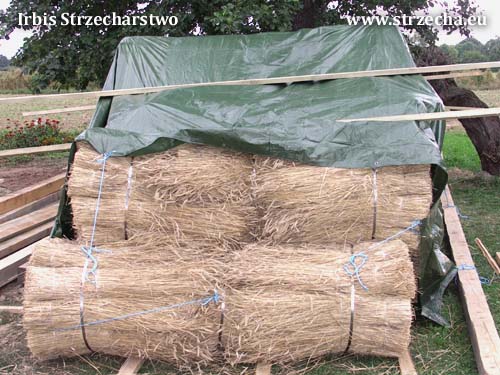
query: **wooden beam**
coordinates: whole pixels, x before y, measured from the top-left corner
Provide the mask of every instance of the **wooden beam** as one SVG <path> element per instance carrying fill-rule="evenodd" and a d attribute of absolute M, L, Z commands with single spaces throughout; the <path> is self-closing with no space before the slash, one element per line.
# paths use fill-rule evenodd
<path fill-rule="evenodd" d="M 497 252 L 496 255 L 496 261 L 499 266 L 500 264 L 500 252 Z"/>
<path fill-rule="evenodd" d="M 31 116 L 35 116 L 51 114 L 56 114 L 81 111 L 95 110 L 96 105 L 90 105 L 88 106 L 79 106 L 63 108 L 59 108 L 50 110 L 39 111 L 27 112 L 23 112 L 22 116 L 26 117 Z M 433 75 L 429 75 L 423 77 L 429 81 L 431 80 L 446 79 L 462 77 L 477 76 L 484 75 L 484 71 L 467 71 L 463 72 L 459 72 L 446 74 Z M 463 107 L 463 109 L 470 109 L 470 107 Z"/>
<path fill-rule="evenodd" d="M 478 247 L 495 273 L 495 274 L 500 276 L 500 267 L 495 261 L 491 255 L 488 250 L 479 238 L 475 238 L 475 242 Z"/>
<path fill-rule="evenodd" d="M 425 79 L 429 81 L 432 80 L 445 79 L 458 78 L 463 77 L 478 76 L 483 75 L 486 73 L 482 71 L 470 71 L 468 72 L 459 72 L 447 74 L 431 75 L 425 76 Z"/>
<path fill-rule="evenodd" d="M 12 254 L 11 255 L 0 260 L 0 287 L 1 287 L 17 279 L 19 266 L 27 262 L 31 254 L 36 243 L 35 243 L 27 247 Z"/>
<path fill-rule="evenodd" d="M 53 222 L 49 221 L 26 232 L 18 235 L 0 243 L 0 259 L 1 259 L 31 244 L 41 239 L 50 235 L 51 231 L 53 227 Z"/>
<path fill-rule="evenodd" d="M 458 269 L 458 282 L 461 299 L 468 326 L 469 334 L 473 349 L 478 369 L 480 374 L 488 375 L 499 374 L 500 364 L 500 339 L 477 273 L 475 270 L 465 270 Z M 440 198 L 444 208 L 444 214 L 446 226 L 451 246 L 453 257 L 457 266 L 463 265 L 472 266 L 474 265 L 472 258 L 448 185 Z"/>
<path fill-rule="evenodd" d="M 144 362 L 144 359 L 142 358 L 137 357 L 133 356 L 129 356 L 125 361 L 121 367 L 118 373 L 118 375 L 136 375 L 140 369 L 140 368 Z"/>
<path fill-rule="evenodd" d="M 38 200 L 61 189 L 65 181 L 65 173 L 55 176 L 43 181 L 39 184 L 22 189 L 20 191 L 12 193 L 0 198 L 0 215 Z"/>
<path fill-rule="evenodd" d="M 6 150 L 0 151 L 0 158 L 5 157 L 19 156 L 24 155 L 37 154 L 51 152 L 62 152 L 69 151 L 72 143 L 64 143 L 66 144 L 61 144 L 45 146 L 33 147 L 13 149 Z"/>
<path fill-rule="evenodd" d="M 271 373 L 271 367 L 273 367 L 269 364 L 263 363 L 257 363 L 255 375 L 270 375 Z"/>
<path fill-rule="evenodd" d="M 60 198 L 60 191 L 52 193 L 40 199 L 23 206 L 14 210 L 8 212 L 4 214 L 0 215 L 0 225 L 6 222 L 28 214 L 47 206 L 54 202 L 58 202 Z"/>
<path fill-rule="evenodd" d="M 12 306 L 0 305 L 0 312 L 5 312 L 15 314 L 23 314 L 23 307 L 21 306 Z"/>
<path fill-rule="evenodd" d="M 495 116 L 500 115 L 500 107 L 493 108 L 480 108 L 468 110 L 445 112 L 421 113 L 387 116 L 350 119 L 342 119 L 336 120 L 339 122 L 351 123 L 352 122 L 387 122 L 410 121 L 446 120 L 450 119 L 473 118 Z"/>
<path fill-rule="evenodd" d="M 407 349 L 399 358 L 399 363 L 401 375 L 418 375 L 417 371 L 416 370 L 410 353 Z"/>
<path fill-rule="evenodd" d="M 44 110 L 38 111 L 26 112 L 22 112 L 22 116 L 24 117 L 35 116 L 51 114 L 54 114 L 70 112 L 84 111 L 93 110 L 96 108 L 96 105 L 89 105 L 85 106 L 80 106 L 70 107 L 59 109 Z"/>
<path fill-rule="evenodd" d="M 42 225 L 54 221 L 58 208 L 58 204 L 54 203 L 35 212 L 15 219 L 0 225 L 0 243 L 8 240 L 14 237 L 27 232 Z"/>
<path fill-rule="evenodd" d="M 0 103 L 7 103 L 29 101 L 36 99 L 96 98 L 151 93 L 182 88 L 186 88 L 227 85 L 253 85 L 276 84 L 287 84 L 300 82 L 317 81 L 351 78 L 373 77 L 403 75 L 416 75 L 428 73 L 453 72 L 467 70 L 474 70 L 496 68 L 500 68 L 500 61 L 491 62 L 460 64 L 435 66 L 399 68 L 361 71 L 332 73 L 282 77 L 250 79 L 195 83 L 171 85 L 151 87 L 83 92 L 59 94 L 37 95 L 14 97 L 8 97 L 0 98 Z"/>

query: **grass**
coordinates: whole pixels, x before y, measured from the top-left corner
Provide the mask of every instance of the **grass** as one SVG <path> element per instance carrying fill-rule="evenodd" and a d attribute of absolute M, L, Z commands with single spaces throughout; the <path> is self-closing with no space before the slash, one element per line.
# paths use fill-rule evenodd
<path fill-rule="evenodd" d="M 463 169 L 468 171 L 477 172 L 481 171 L 480 161 L 479 157 L 471 141 L 465 132 L 458 130 L 447 131 L 447 133 L 444 140 L 443 151 L 445 162 L 447 168 L 456 168 Z"/>
<path fill-rule="evenodd" d="M 462 213 L 469 216 L 469 220 L 461 220 L 478 271 L 481 276 L 491 277 L 492 271 L 474 243 L 474 238 L 479 237 L 492 253 L 500 249 L 500 178 L 486 178 L 481 172 L 479 158 L 471 142 L 462 130 L 453 130 L 446 133 L 443 150 L 445 162 L 450 171 L 450 184 L 455 202 Z M 441 327 L 420 318 L 414 324 L 411 351 L 418 373 L 422 375 L 471 375 L 478 374 L 467 330 L 467 326 L 456 286 L 452 284 L 445 293 L 443 313 L 451 324 L 450 328 Z M 0 350 L 0 372 L 20 374 L 34 373 L 69 374 L 109 374 L 116 373 L 123 360 L 115 357 L 97 355 L 40 363 L 31 361 L 24 345 L 18 352 L 14 350 Z M 364 375 L 387 374 L 399 374 L 397 361 L 365 357 L 350 356 L 342 358 L 331 358 L 309 373 L 315 375 L 360 374 Z M 500 283 L 496 282 L 489 286 L 483 285 L 497 328 L 500 328 Z M 169 366 L 156 362 L 147 362 L 141 369 L 141 373 L 158 374 L 171 374 L 175 373 Z M 500 91 L 478 93 L 488 104 L 497 105 L 500 101 Z M 23 339 L 9 339 L 9 345 L 15 345 Z M 8 318 L 0 315 L 0 320 Z M 0 321 L 0 328 L 5 321 Z M 16 367 L 11 367 L 14 362 Z M 0 330 L 0 342 L 2 334 Z"/>

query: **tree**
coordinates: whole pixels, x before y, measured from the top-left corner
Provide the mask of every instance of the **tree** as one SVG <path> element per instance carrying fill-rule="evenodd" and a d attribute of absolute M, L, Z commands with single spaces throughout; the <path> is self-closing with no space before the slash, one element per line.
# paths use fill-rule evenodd
<path fill-rule="evenodd" d="M 500 120 L 498 116 L 467 119 L 459 119 L 477 151 L 480 158 L 482 170 L 496 176 L 500 176 Z M 485 108 L 489 107 L 482 101 L 481 101 L 473 91 L 459 87 L 453 79 L 429 81 L 442 99 L 445 105 L 450 106 L 459 106 Z M 446 65 L 450 63 L 449 57 L 439 48 L 435 47 L 423 48 L 416 52 L 417 58 L 417 64 L 421 66 L 438 65 Z"/>
<path fill-rule="evenodd" d="M 176 15 L 180 20 L 175 27 L 154 25 L 116 26 L 63 26 L 60 21 L 54 25 L 42 25 L 37 27 L 15 58 L 15 64 L 25 67 L 29 73 L 37 73 L 46 83 L 56 80 L 62 85 L 73 85 L 83 90 L 91 80 L 103 83 L 115 49 L 122 37 L 134 35 L 164 35 L 179 36 L 195 34 L 217 34 L 252 33 L 266 31 L 286 31 L 332 24 L 345 23 L 344 16 L 374 15 L 383 12 L 390 16 L 412 15 L 439 5 L 446 7 L 449 14 L 467 17 L 477 11 L 474 0 L 422 0 L 402 0 L 395 2 L 372 0 L 343 1 L 319 0 L 219 0 L 205 1 L 165 0 L 138 2 L 129 0 L 12 0 L 7 10 L 0 13 L 0 35 L 7 37 L 14 29 L 33 29 L 30 25 L 19 26 L 18 14 L 31 15 L 34 9 L 38 15 L 54 16 L 59 21 L 63 13 L 74 13 L 81 16 L 102 16 L 115 12 L 119 15 Z M 431 26 L 407 26 L 407 31 L 418 31 L 430 44 L 435 41 L 437 30 Z M 458 30 L 464 35 L 470 35 L 466 25 L 447 26 L 448 31 Z"/>
<path fill-rule="evenodd" d="M 485 45 L 485 50 L 489 61 L 500 61 L 500 37 L 497 37 L 497 38 L 489 40 Z"/>
<path fill-rule="evenodd" d="M 6 69 L 10 64 L 10 60 L 5 56 L 0 54 L 0 70 Z"/>

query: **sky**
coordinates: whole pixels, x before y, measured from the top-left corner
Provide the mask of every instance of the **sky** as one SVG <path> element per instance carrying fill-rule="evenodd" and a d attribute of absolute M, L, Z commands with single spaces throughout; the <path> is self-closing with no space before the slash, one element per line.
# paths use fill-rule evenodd
<path fill-rule="evenodd" d="M 497 0 L 475 0 L 487 18 L 487 26 L 478 26 L 472 30 L 472 36 L 484 43 L 496 37 L 500 37 L 500 2 Z M 7 56 L 9 58 L 13 57 L 23 43 L 23 39 L 31 34 L 29 31 L 17 30 L 10 35 L 10 40 L 0 40 L 0 54 Z M 465 38 L 456 32 L 450 35 L 442 32 L 439 35 L 439 39 L 438 44 L 456 44 Z M 11 1 L 9 0 L 0 0 L 0 9 L 6 9 Z"/>

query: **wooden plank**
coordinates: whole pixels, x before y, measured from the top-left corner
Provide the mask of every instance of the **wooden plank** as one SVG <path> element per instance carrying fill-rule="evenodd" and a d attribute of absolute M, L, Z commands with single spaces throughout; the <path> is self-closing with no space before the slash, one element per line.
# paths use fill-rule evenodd
<path fill-rule="evenodd" d="M 464 311 L 468 325 L 469 335 L 472 345 L 479 373 L 488 375 L 499 374 L 500 364 L 500 339 L 477 273 L 475 270 L 462 270 L 458 269 L 458 285 Z M 441 198 L 443 204 L 445 221 L 453 256 L 457 266 L 463 265 L 474 266 L 473 260 L 448 186 L 447 186 Z"/>
<path fill-rule="evenodd" d="M 43 181 L 39 184 L 22 189 L 19 191 L 0 198 L 0 214 L 3 214 L 7 212 L 18 208 L 40 199 L 61 189 L 65 181 L 65 172 L 64 174 L 60 174 Z"/>
<path fill-rule="evenodd" d="M 1 259 L 31 244 L 41 239 L 50 235 L 51 231 L 53 227 L 53 222 L 49 221 L 26 232 L 7 240 L 0 243 L 0 259 Z"/>
<path fill-rule="evenodd" d="M 60 152 L 69 151 L 72 143 L 66 143 L 64 144 L 59 144 L 46 146 L 32 147 L 13 149 L 6 150 L 0 151 L 0 158 L 33 154 L 37 154 L 49 152 Z"/>
<path fill-rule="evenodd" d="M 14 253 L 9 256 L 4 258 L 0 260 L 0 287 L 1 287 L 17 279 L 19 266 L 27 262 L 29 258 L 36 243 L 33 244 Z"/>
<path fill-rule="evenodd" d="M 35 116 L 48 114 L 50 111 L 50 114 L 56 114 L 74 112 L 79 111 L 94 110 L 96 107 L 96 105 L 92 105 L 90 106 L 75 107 L 59 108 L 45 111 L 25 112 L 22 113 L 22 116 Z M 472 74 L 465 72 L 461 75 L 457 75 L 460 73 L 431 76 L 423 76 L 428 80 L 434 80 L 447 78 L 462 77 L 460 76 L 482 75 L 482 72 L 476 72 L 480 74 Z M 447 106 L 447 108 L 454 110 L 473 109 L 480 107 L 469 107 Z"/>
<path fill-rule="evenodd" d="M 7 103 L 27 101 L 31 101 L 35 99 L 52 99 L 113 97 L 118 96 L 151 93 L 182 88 L 186 88 L 227 85 L 252 85 L 275 84 L 286 84 L 299 82 L 318 81 L 350 78 L 373 77 L 403 75 L 416 75 L 428 73 L 453 72 L 467 70 L 474 70 L 496 68 L 500 68 L 500 61 L 492 62 L 473 63 L 435 66 L 398 68 L 348 72 L 331 73 L 281 77 L 235 80 L 181 84 L 162 86 L 100 91 L 57 94 L 39 95 L 0 98 L 0 103 Z"/>
<path fill-rule="evenodd" d="M 416 370 L 410 353 L 407 349 L 399 358 L 399 363 L 401 375 L 418 375 L 417 371 Z"/>
<path fill-rule="evenodd" d="M 27 232 L 42 225 L 54 221 L 58 208 L 57 202 L 50 205 L 32 213 L 15 219 L 0 225 L 0 243 Z"/>
<path fill-rule="evenodd" d="M 25 275 L 27 270 L 28 262 L 28 261 L 19 266 L 18 268 L 17 277 L 17 283 L 23 285 L 25 281 Z"/>
<path fill-rule="evenodd" d="M 339 122 L 351 123 L 352 122 L 377 122 L 412 121 L 441 120 L 468 118 L 473 118 L 495 116 L 500 115 L 500 107 L 495 107 L 493 108 L 480 108 L 468 110 L 445 112 L 423 113 L 409 114 L 388 116 L 347 119 L 342 119 L 336 120 Z"/>
<path fill-rule="evenodd" d="M 59 109 L 55 109 L 38 111 L 26 112 L 22 112 L 22 116 L 24 117 L 54 114 L 69 112 L 73 112 L 82 111 L 94 110 L 96 107 L 96 105 L 88 105 L 86 106 L 80 106 L 70 107 Z"/>
<path fill-rule="evenodd" d="M 27 112 L 23 112 L 22 116 L 26 117 L 31 116 L 35 116 L 51 114 L 56 114 L 72 112 L 81 111 L 94 110 L 96 107 L 96 105 L 91 105 L 87 106 L 77 106 L 73 107 L 59 108 L 50 110 Z M 462 77 L 477 76 L 484 75 L 484 72 L 480 71 L 467 71 L 463 72 L 459 72 L 446 74 L 432 75 L 424 76 L 425 79 L 429 81 L 431 80 L 446 79 Z M 462 107 L 465 108 L 470 109 L 470 107 Z"/>
<path fill-rule="evenodd" d="M 494 271 L 496 275 L 500 275 L 500 267 L 495 261 L 491 255 L 488 250 L 479 238 L 476 238 L 475 241 L 476 244 L 491 267 Z"/>
<path fill-rule="evenodd" d="M 0 305 L 0 312 L 5 312 L 15 314 L 23 314 L 23 307 L 21 306 L 12 306 Z"/>
<path fill-rule="evenodd" d="M 459 72 L 447 74 L 431 75 L 425 76 L 425 79 L 429 81 L 432 80 L 445 79 L 458 78 L 463 77 L 478 76 L 483 75 L 486 73 L 482 71 L 470 71 L 468 72 Z"/>
<path fill-rule="evenodd" d="M 497 252 L 496 255 L 496 260 L 497 264 L 499 264 L 500 266 L 500 252 Z"/>
<path fill-rule="evenodd" d="M 1 224 L 19 217 L 30 213 L 40 209 L 47 206 L 52 203 L 59 201 L 60 197 L 60 191 L 58 191 L 31 203 L 30 203 L 19 208 L 8 212 L 0 216 L 0 224 Z"/>
<path fill-rule="evenodd" d="M 140 369 L 140 368 L 144 362 L 144 359 L 142 358 L 137 357 L 133 356 L 129 356 L 125 361 L 121 367 L 118 373 L 118 375 L 133 375 L 137 374 Z"/>
<path fill-rule="evenodd" d="M 258 363 L 256 367 L 256 375 L 270 375 L 271 373 L 271 367 L 273 367 L 269 364 L 263 363 Z"/>

